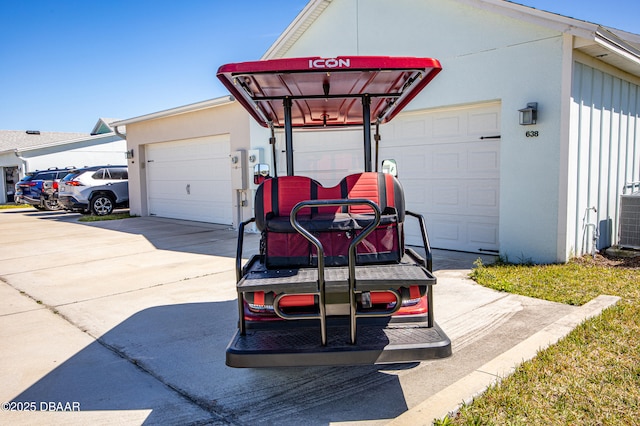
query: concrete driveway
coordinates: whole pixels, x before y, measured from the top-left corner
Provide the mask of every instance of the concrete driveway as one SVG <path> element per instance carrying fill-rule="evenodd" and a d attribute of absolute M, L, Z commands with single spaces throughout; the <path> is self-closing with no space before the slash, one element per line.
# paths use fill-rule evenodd
<path fill-rule="evenodd" d="M 438 283 L 435 289 L 435 317 L 452 340 L 454 355 L 448 359 L 402 365 L 343 367 L 234 369 L 224 366 L 225 347 L 235 331 L 236 315 L 234 260 L 237 234 L 225 226 L 147 217 L 87 224 L 78 222 L 76 214 L 19 210 L 0 212 L 0 380 L 1 424 L 63 423 L 68 424 L 198 424 L 245 425 L 268 424 L 296 425 L 359 424 L 429 424 L 509 371 L 515 364 L 564 334 L 584 318 L 595 314 L 616 300 L 606 298 L 584 309 L 491 291 L 465 278 L 477 255 L 437 251 L 434 261 Z M 258 235 L 246 235 L 245 256 L 257 249 Z"/>

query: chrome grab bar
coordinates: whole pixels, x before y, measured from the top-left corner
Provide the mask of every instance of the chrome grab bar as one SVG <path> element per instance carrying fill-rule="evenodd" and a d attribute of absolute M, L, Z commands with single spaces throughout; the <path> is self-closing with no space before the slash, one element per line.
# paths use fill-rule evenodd
<path fill-rule="evenodd" d="M 349 280 L 350 314 L 350 329 L 351 343 L 355 343 L 357 310 L 355 273 L 356 253 L 356 246 L 380 224 L 381 212 L 377 204 L 367 199 L 331 199 L 327 200 L 312 200 L 299 202 L 293 208 L 290 214 L 290 223 L 294 228 L 316 247 L 318 258 L 318 289 L 317 294 L 319 298 L 319 315 L 303 315 L 301 319 L 320 319 L 322 345 L 326 345 L 327 338 L 326 321 L 326 302 L 324 248 L 319 240 L 299 223 L 297 215 L 302 208 L 362 205 L 369 205 L 374 212 L 375 220 L 369 224 L 354 238 L 349 247 Z M 396 310 L 400 308 L 400 295 L 396 292 L 391 290 L 397 297 Z M 275 303 L 280 300 L 278 296 L 274 302 L 274 311 L 278 303 Z M 383 316 L 380 314 L 369 314 L 365 316 Z"/>
<path fill-rule="evenodd" d="M 432 254 L 427 232 L 425 220 L 423 215 L 407 210 L 404 212 L 410 216 L 414 217 L 418 220 L 419 224 L 425 252 L 425 260 L 422 262 L 424 267 L 431 273 L 433 272 L 432 265 Z M 428 313 L 427 315 L 428 327 L 433 327 L 434 323 L 433 302 L 433 290 L 432 286 L 428 286 L 427 291 L 427 297 Z"/>
<path fill-rule="evenodd" d="M 240 223 L 238 227 L 238 238 L 235 264 L 236 274 L 236 284 L 240 281 L 243 275 L 242 266 L 243 243 L 244 237 L 244 230 L 245 226 L 255 221 L 255 217 Z M 246 335 L 246 328 L 244 314 L 244 294 L 238 290 L 238 298 L 239 320 L 238 325 L 241 335 Z"/>

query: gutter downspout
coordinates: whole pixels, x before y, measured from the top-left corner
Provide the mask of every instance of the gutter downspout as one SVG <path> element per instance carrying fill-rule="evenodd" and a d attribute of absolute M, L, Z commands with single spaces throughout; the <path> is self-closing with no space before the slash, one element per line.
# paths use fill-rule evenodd
<path fill-rule="evenodd" d="M 25 176 L 25 175 L 28 170 L 28 162 L 26 158 L 21 157 L 19 152 L 17 148 L 16 150 L 15 148 L 14 153 L 16 156 L 21 162 L 22 163 L 20 167 L 19 177 L 20 179 Z"/>
<path fill-rule="evenodd" d="M 118 127 L 117 125 L 113 127 L 115 134 L 122 139 L 126 140 L 126 132 L 125 134 L 121 133 L 118 129 L 119 125 Z"/>
<path fill-rule="evenodd" d="M 121 133 L 118 128 L 119 126 L 117 125 L 112 127 L 116 135 L 122 139 L 126 141 L 126 133 Z M 127 147 L 126 158 L 129 159 L 133 157 L 132 153 L 130 158 L 129 154 L 130 152 L 133 153 L 133 149 L 129 150 L 128 144 Z"/>

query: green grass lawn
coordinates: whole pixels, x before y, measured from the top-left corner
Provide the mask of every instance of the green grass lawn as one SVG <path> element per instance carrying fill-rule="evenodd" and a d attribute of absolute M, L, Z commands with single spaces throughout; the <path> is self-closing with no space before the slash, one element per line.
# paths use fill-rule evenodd
<path fill-rule="evenodd" d="M 463 406 L 456 417 L 442 420 L 437 424 L 478 425 L 640 425 L 640 264 L 638 260 L 623 262 L 609 261 L 599 256 L 595 261 L 588 257 L 577 259 L 565 265 L 515 265 L 500 263 L 486 266 L 477 261 L 471 277 L 481 285 L 499 290 L 568 304 L 581 305 L 601 294 L 615 295 L 622 298 L 618 304 L 604 311 L 602 315 L 586 321 L 558 343 L 541 352 L 533 359 L 522 364 L 515 373 L 489 389 L 471 404 Z"/>
<path fill-rule="evenodd" d="M 27 204 L 22 204 L 8 203 L 6 204 L 0 204 L 0 210 L 14 209 L 25 208 L 33 208 L 31 205 Z"/>
<path fill-rule="evenodd" d="M 78 221 L 83 222 L 93 222 L 111 220 L 117 220 L 129 218 L 137 216 L 131 216 L 127 210 L 126 212 L 120 212 L 109 214 L 111 215 L 97 216 L 92 214 L 88 215 L 84 215 L 79 218 Z"/>

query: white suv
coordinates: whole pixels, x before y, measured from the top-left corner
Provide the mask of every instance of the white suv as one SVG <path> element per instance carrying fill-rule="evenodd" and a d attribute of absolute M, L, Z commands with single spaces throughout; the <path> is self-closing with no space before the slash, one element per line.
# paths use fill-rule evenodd
<path fill-rule="evenodd" d="M 59 182 L 58 203 L 67 210 L 89 212 L 101 216 L 111 214 L 115 207 L 128 207 L 129 198 L 128 193 L 128 172 L 126 166 L 97 166 L 72 171 Z"/>

